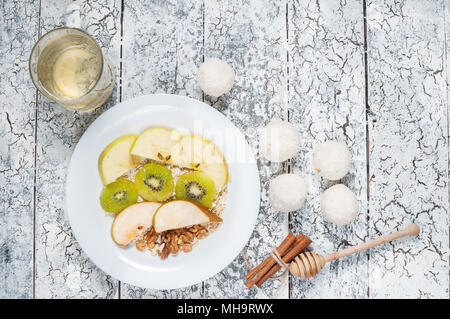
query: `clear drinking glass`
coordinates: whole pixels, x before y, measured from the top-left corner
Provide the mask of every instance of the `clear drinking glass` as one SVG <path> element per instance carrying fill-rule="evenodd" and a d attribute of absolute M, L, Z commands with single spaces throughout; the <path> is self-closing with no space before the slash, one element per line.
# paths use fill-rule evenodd
<path fill-rule="evenodd" d="M 50 99 L 69 109 L 77 111 L 90 111 L 102 105 L 110 96 L 114 88 L 115 76 L 112 68 L 103 55 L 101 49 L 95 40 L 83 30 L 75 28 L 61 27 L 44 34 L 33 47 L 29 61 L 30 74 L 34 84 L 41 93 Z"/>

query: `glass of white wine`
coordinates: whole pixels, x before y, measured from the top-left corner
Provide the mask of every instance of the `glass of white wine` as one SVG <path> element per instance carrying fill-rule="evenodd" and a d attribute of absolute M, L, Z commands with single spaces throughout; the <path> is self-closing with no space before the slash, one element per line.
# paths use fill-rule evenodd
<path fill-rule="evenodd" d="M 113 70 L 103 55 L 101 49 L 95 40 L 83 30 L 75 28 L 63 27 L 52 30 L 41 37 L 32 49 L 29 61 L 30 74 L 34 84 L 41 93 L 50 99 L 71 110 L 80 111 L 90 111 L 102 105 L 109 97 L 113 91 L 115 79 Z"/>

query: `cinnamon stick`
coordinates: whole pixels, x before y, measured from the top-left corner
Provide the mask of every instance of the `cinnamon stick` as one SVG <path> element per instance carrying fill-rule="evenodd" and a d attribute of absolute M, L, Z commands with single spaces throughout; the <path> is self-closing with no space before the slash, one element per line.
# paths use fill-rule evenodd
<path fill-rule="evenodd" d="M 251 270 L 246 276 L 247 280 L 246 285 L 250 289 L 269 269 L 277 263 L 270 255 L 260 264 Z M 292 245 L 296 240 L 296 238 L 291 231 L 277 248 L 277 252 L 278 252 L 280 256 L 284 256 L 289 250 Z"/>
<path fill-rule="evenodd" d="M 247 287 L 250 288 L 266 275 L 266 273 L 270 270 L 276 265 L 278 265 L 276 261 L 271 256 L 271 262 L 268 262 L 260 271 L 258 276 L 251 281 L 248 281 L 246 284 Z M 294 239 L 293 243 L 289 246 L 288 250 L 285 255 L 292 249 L 297 241 L 301 239 L 304 235 L 301 234 L 296 237 L 294 237 Z"/>
<path fill-rule="evenodd" d="M 277 250 L 280 255 L 280 256 L 285 254 L 287 250 L 290 246 L 295 241 L 295 237 L 291 231 L 277 248 Z M 251 278 L 265 266 L 269 261 L 274 259 L 270 256 L 265 259 L 265 260 L 255 267 L 248 272 L 246 276 L 246 280 Z"/>
<path fill-rule="evenodd" d="M 262 262 L 258 265 L 252 269 L 246 274 L 246 278 L 247 280 L 250 279 L 256 275 L 267 263 L 270 260 L 271 256 L 267 258 Z M 277 251 L 279 248 L 278 246 Z"/>
<path fill-rule="evenodd" d="M 293 245 L 282 259 L 285 263 L 289 263 L 293 259 L 312 242 L 310 238 L 301 234 L 298 235 L 294 244 Z M 263 276 L 259 278 L 257 282 L 256 281 L 256 286 L 259 287 L 268 279 L 282 267 L 276 262 L 270 269 L 263 273 Z"/>

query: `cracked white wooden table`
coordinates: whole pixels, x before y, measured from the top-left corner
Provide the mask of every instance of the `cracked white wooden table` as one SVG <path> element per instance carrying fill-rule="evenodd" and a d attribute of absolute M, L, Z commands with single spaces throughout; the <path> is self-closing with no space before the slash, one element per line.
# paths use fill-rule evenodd
<path fill-rule="evenodd" d="M 263 188 L 261 207 L 257 226 L 247 247 L 250 264 L 260 262 L 289 231 L 306 233 L 312 238 L 314 250 L 320 253 L 331 252 L 416 222 L 423 228 L 418 240 L 400 240 L 333 263 L 313 280 L 290 279 L 279 295 L 283 298 L 449 298 L 448 155 L 448 71 L 449 1 L 427 0 L 339 1 L 331 0 L 279 1 L 197 0 L 143 1 L 1 0 L 0 24 L 0 298 L 192 298 L 263 298 L 269 296 L 277 282 L 248 290 L 243 279 L 247 270 L 240 256 L 222 272 L 201 284 L 179 290 L 159 291 L 142 289 L 119 282 L 108 276 L 90 262 L 74 239 L 64 213 L 64 190 L 67 165 L 74 147 L 84 130 L 100 114 L 120 101 L 144 94 L 162 92 L 191 96 L 217 107 L 245 133 L 250 144 L 257 151 L 256 128 L 275 116 L 290 120 L 301 132 L 303 146 L 298 156 L 283 165 L 270 163 L 261 158 L 258 162 Z M 67 23 L 80 26 L 96 38 L 116 67 L 117 86 L 107 105 L 89 114 L 72 113 L 50 102 L 36 92 L 28 73 L 28 58 L 31 48 L 41 34 Z M 313 173 L 311 165 L 312 146 L 327 138 L 345 141 L 353 153 L 352 171 L 342 181 L 357 193 L 361 209 L 358 220 L 348 226 L 338 228 L 324 221 L 319 211 L 319 195 L 329 185 Z M 310 183 L 310 192 L 304 207 L 288 216 L 271 210 L 267 198 L 267 187 L 271 176 L 290 171 L 306 176 Z M 205 57 L 220 57 L 235 67 L 238 79 L 231 92 L 216 100 L 203 96 L 195 81 L 196 68 Z"/>

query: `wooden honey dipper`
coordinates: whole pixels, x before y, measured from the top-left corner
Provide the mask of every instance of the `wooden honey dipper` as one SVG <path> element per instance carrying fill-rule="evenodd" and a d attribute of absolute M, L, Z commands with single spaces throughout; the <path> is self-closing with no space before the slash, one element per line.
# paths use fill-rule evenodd
<path fill-rule="evenodd" d="M 289 270 L 291 274 L 302 279 L 314 277 L 318 274 L 327 262 L 365 250 L 406 236 L 417 236 L 420 230 L 419 226 L 415 224 L 412 224 L 407 228 L 396 232 L 381 236 L 362 244 L 350 247 L 340 251 L 331 253 L 327 255 L 323 256 L 313 252 L 306 252 L 298 255 L 289 265 Z"/>

